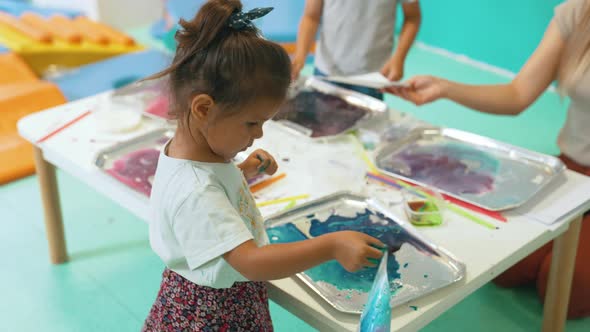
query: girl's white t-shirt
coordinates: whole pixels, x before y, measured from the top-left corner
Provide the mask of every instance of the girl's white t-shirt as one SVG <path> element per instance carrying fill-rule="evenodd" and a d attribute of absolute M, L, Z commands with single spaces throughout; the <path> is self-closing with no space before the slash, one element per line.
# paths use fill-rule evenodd
<path fill-rule="evenodd" d="M 207 163 L 171 158 L 161 151 L 150 197 L 151 217 L 149 228 L 150 243 L 152 248 L 170 269 L 196 284 L 216 288 L 228 288 L 238 281 L 248 281 L 223 259 L 222 255 L 253 238 L 258 246 L 266 245 L 268 241 L 261 215 L 257 208 L 241 171 L 232 163 Z"/>

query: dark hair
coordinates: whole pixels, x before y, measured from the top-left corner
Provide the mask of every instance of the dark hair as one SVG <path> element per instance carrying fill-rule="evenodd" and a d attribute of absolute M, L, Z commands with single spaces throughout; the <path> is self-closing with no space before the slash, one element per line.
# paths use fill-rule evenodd
<path fill-rule="evenodd" d="M 274 98 L 278 100 L 285 98 L 290 81 L 290 60 L 285 50 L 279 45 L 263 38 L 257 28 L 248 27 L 238 30 L 228 26 L 228 20 L 232 14 L 242 10 L 242 3 L 237 0 L 210 0 L 203 5 L 191 21 L 180 20 L 181 27 L 175 36 L 178 46 L 172 63 L 167 69 L 147 79 L 167 77 L 171 97 L 170 117 L 178 119 L 190 117 L 190 103 L 192 96 L 199 94 L 207 94 L 224 109 L 235 110 L 235 106 L 247 104 L 260 97 Z"/>

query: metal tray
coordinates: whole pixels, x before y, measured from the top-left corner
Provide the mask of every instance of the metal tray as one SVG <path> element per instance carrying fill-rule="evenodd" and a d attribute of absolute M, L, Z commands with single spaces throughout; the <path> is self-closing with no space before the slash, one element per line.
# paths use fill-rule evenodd
<path fill-rule="evenodd" d="M 415 231 L 411 225 L 392 214 L 375 200 L 347 192 L 340 192 L 305 204 L 286 212 L 269 217 L 265 223 L 270 240 L 274 243 L 292 242 L 309 238 L 335 230 L 355 229 L 379 238 L 393 250 L 400 248 L 389 259 L 388 269 L 392 293 L 391 300 L 392 306 L 396 306 L 458 281 L 464 277 L 465 266 L 444 250 L 431 243 Z M 353 274 L 344 271 L 336 261 L 331 261 L 298 274 L 298 278 L 336 309 L 348 313 L 361 313 L 366 302 L 377 268 L 368 268 Z M 332 224 L 335 228 L 329 229 Z"/>
<path fill-rule="evenodd" d="M 420 128 L 410 132 L 404 139 L 382 146 L 376 156 L 376 165 L 383 173 L 421 185 L 432 186 L 449 195 L 489 210 L 498 211 L 517 207 L 525 203 L 560 173 L 565 170 L 564 164 L 557 158 L 534 152 L 471 133 L 449 128 Z"/>
<path fill-rule="evenodd" d="M 134 82 L 113 91 L 101 102 L 107 108 L 118 107 L 136 111 L 147 117 L 158 120 L 173 123 L 175 122 L 169 119 L 167 114 L 168 110 L 168 103 L 166 79 L 161 78 L 151 80 Z"/>
<path fill-rule="evenodd" d="M 358 128 L 367 121 L 379 117 L 387 117 L 388 106 L 382 101 L 358 92 L 342 88 L 314 77 L 302 77 L 290 87 L 288 94 L 288 100 L 281 108 L 273 120 L 283 125 L 282 127 L 298 134 L 316 139 L 327 139 L 336 137 Z M 322 100 L 317 99 L 308 108 L 304 99 L 300 101 L 299 108 L 294 105 L 296 98 L 304 98 L 303 94 L 317 93 L 319 98 L 325 95 L 333 100 L 325 100 L 323 105 L 315 105 Z M 354 116 L 345 116 L 350 115 L 352 111 L 345 113 L 347 107 L 364 112 L 364 116 L 358 113 Z M 331 116 L 329 107 L 330 103 L 337 104 L 332 111 L 342 113 L 336 116 Z M 321 117 L 317 111 L 323 111 Z M 313 107 L 318 107 L 314 113 Z M 313 96 L 309 97 L 313 102 Z"/>
<path fill-rule="evenodd" d="M 174 135 L 174 131 L 170 129 L 159 129 L 124 142 L 115 144 L 99 152 L 95 161 L 95 165 L 108 174 L 112 176 L 123 184 L 148 196 L 151 191 L 151 180 L 155 172 L 159 153 L 164 144 Z M 145 151 L 149 152 L 143 155 L 146 157 L 142 160 L 138 153 Z"/>

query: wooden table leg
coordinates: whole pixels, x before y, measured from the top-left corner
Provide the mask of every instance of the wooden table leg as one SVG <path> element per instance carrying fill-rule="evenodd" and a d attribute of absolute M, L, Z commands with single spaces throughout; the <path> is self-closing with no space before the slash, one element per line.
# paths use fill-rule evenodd
<path fill-rule="evenodd" d="M 67 253 L 61 209 L 57 184 L 55 167 L 44 159 L 42 150 L 34 146 L 34 157 L 44 211 L 44 215 L 45 225 L 51 263 L 58 264 L 68 261 Z"/>
<path fill-rule="evenodd" d="M 575 261 L 578 244 L 580 230 L 583 216 L 581 215 L 571 222 L 567 231 L 554 240 L 552 259 L 545 301 L 544 305 L 543 332 L 556 332 L 565 331 L 565 326 L 569 302 L 572 281 L 575 265 Z"/>

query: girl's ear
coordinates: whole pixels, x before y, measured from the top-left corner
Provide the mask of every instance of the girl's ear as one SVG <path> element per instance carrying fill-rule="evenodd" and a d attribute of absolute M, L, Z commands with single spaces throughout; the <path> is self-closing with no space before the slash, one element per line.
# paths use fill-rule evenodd
<path fill-rule="evenodd" d="M 206 94 L 199 94 L 194 96 L 191 102 L 190 108 L 191 114 L 196 119 L 205 123 L 211 115 L 211 112 L 215 104 L 214 100 L 210 96 Z"/>

